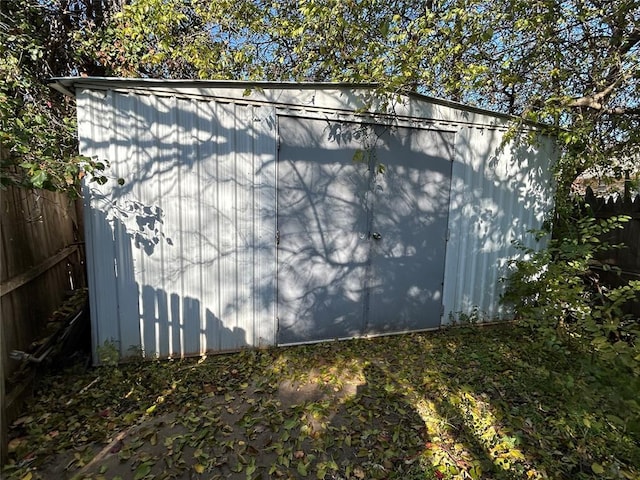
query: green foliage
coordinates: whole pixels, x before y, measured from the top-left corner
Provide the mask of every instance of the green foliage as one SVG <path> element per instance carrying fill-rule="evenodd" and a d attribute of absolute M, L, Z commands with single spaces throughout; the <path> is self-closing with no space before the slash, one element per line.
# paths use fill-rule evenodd
<path fill-rule="evenodd" d="M 489 320 L 477 306 L 474 306 L 470 312 L 457 312 L 457 316 L 450 312 L 449 316 L 447 326 L 464 326 L 475 325 L 483 322 Z"/>
<path fill-rule="evenodd" d="M 6 0 L 0 6 L 0 187 L 10 185 L 64 191 L 73 196 L 77 196 L 79 180 L 87 174 L 92 180 L 103 183 L 107 180 L 103 173 L 106 167 L 103 162 L 78 155 L 77 147 L 75 114 L 72 100 L 55 93 L 48 87 L 47 82 L 51 76 L 69 74 L 74 62 L 72 55 L 73 49 L 62 27 L 71 23 L 60 18 L 71 15 L 55 2 L 29 2 Z"/>
<path fill-rule="evenodd" d="M 582 218 L 577 221 L 573 232 L 550 240 L 547 248 L 537 251 L 523 247 L 525 259 L 512 261 L 513 272 L 508 279 L 508 284 L 503 301 L 514 306 L 520 320 L 541 334 L 547 341 L 558 346 L 576 342 L 587 350 L 610 362 L 621 362 L 636 375 L 640 375 L 640 324 L 638 319 L 625 316 L 623 309 L 625 303 L 640 296 L 640 281 L 631 281 L 619 287 L 609 288 L 599 283 L 597 275 L 590 268 L 597 254 L 621 246 L 614 246 L 600 240 L 602 235 L 614 229 L 622 227 L 622 223 L 630 220 L 625 215 L 606 219 Z"/>
<path fill-rule="evenodd" d="M 114 342 L 110 341 L 105 341 L 103 345 L 99 345 L 96 350 L 100 364 L 113 367 L 117 366 L 120 360 L 120 353 L 118 348 Z"/>
<path fill-rule="evenodd" d="M 77 181 L 81 169 L 101 168 L 90 159 L 76 157 L 72 103 L 50 92 L 45 85 L 50 76 L 75 74 L 179 78 L 375 82 L 377 99 L 391 109 L 401 91 L 416 91 L 516 115 L 524 121 L 544 122 L 558 138 L 564 154 L 558 165 L 559 192 L 562 198 L 574 177 L 588 168 L 618 173 L 634 167 L 633 156 L 638 153 L 640 105 L 637 21 L 640 0 L 624 0 L 600 3 L 589 0 L 534 1 L 446 0 L 437 2 L 312 0 L 275 2 L 263 0 L 230 1 L 134 0 L 125 2 L 78 0 L 73 2 L 5 0 L 1 8 L 1 73 L 0 106 L 3 122 L 3 182 L 70 190 Z"/>

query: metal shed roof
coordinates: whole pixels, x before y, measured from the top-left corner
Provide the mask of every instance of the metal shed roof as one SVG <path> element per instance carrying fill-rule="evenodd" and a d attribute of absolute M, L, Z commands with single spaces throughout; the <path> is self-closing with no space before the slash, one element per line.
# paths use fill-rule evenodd
<path fill-rule="evenodd" d="M 381 84 L 371 83 L 327 82 L 284 82 L 262 81 L 226 80 L 183 79 L 123 78 L 119 77 L 53 77 L 51 87 L 56 90 L 70 96 L 75 96 L 76 88 L 109 89 L 117 88 L 134 90 L 139 89 L 168 90 L 178 91 L 184 89 L 194 89 L 203 90 L 222 89 L 261 90 L 270 89 L 285 90 L 328 90 L 335 89 L 342 90 L 369 91 L 373 92 Z M 419 101 L 509 121 L 521 120 L 520 117 L 502 113 L 483 108 L 409 91 L 403 91 L 399 94 Z M 527 121 L 526 125 L 533 128 L 542 125 Z"/>

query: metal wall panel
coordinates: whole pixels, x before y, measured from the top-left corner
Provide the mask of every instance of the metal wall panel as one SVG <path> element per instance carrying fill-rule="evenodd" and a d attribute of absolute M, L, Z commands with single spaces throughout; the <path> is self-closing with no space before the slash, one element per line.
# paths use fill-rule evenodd
<path fill-rule="evenodd" d="M 309 118 L 372 122 L 376 118 L 351 111 L 364 96 L 348 87 L 278 88 L 274 86 L 255 90 L 248 98 L 243 96 L 246 86 L 195 88 L 161 84 L 127 90 L 127 84 L 102 80 L 94 90 L 91 83 L 77 82 L 80 145 L 82 153 L 112 162 L 112 179 L 107 185 L 85 184 L 87 260 L 91 298 L 94 356 L 105 342 L 117 345 L 122 355 L 132 354 L 129 348 L 142 349 L 147 356 L 180 356 L 276 343 L 276 115 L 299 115 Z M 409 97 L 398 108 L 397 126 L 401 128 L 426 127 L 447 132 L 443 145 L 455 134 L 442 300 L 444 310 L 443 323 L 475 312 L 481 321 L 509 317 L 499 302 L 509 259 L 520 254 L 511 242 L 518 240 L 535 247 L 530 230 L 539 228 L 552 203 L 551 164 L 556 157 L 553 140 L 542 136 L 537 146 L 502 143 L 508 119 L 487 112 L 425 98 Z M 118 176 L 126 180 L 122 186 L 116 182 Z"/>
<path fill-rule="evenodd" d="M 512 142 L 503 145 L 504 130 L 469 127 L 464 127 L 456 134 L 455 155 L 452 178 L 449 224 L 449 238 L 446 257 L 443 324 L 471 315 L 478 321 L 488 321 L 509 318 L 509 312 L 499 303 L 504 287 L 502 280 L 508 276 L 508 260 L 522 255 L 513 242 L 520 241 L 531 248 L 536 246 L 534 236 L 529 231 L 540 229 L 545 218 L 552 207 L 553 197 L 551 166 L 555 156 L 554 145 L 550 138 L 541 137 L 537 146 Z"/>
<path fill-rule="evenodd" d="M 393 96 L 389 103 L 383 102 L 375 92 L 373 84 L 306 82 L 302 83 L 201 80 L 194 81 L 182 80 L 86 77 L 58 78 L 52 87 L 69 94 L 69 89 L 116 90 L 128 92 L 140 92 L 160 96 L 177 96 L 206 99 L 217 98 L 222 101 L 274 105 L 284 108 L 291 107 L 296 110 L 340 112 L 346 114 L 357 112 L 359 116 L 370 115 L 379 118 L 379 114 L 392 112 L 391 117 L 396 120 L 407 120 L 426 119 L 432 122 L 440 122 L 452 124 L 483 126 L 507 126 L 514 117 L 484 109 L 419 94 L 413 92 L 401 97 Z"/>
<path fill-rule="evenodd" d="M 116 254 L 113 230 L 106 220 L 106 212 L 110 207 L 106 194 L 99 185 L 85 183 L 83 187 L 85 242 L 88 288 L 94 294 L 89 296 L 92 323 L 94 319 L 94 312 L 100 312 L 105 318 L 118 319 L 118 302 L 115 281 L 115 260 Z M 108 152 L 110 141 L 108 133 L 103 130 L 103 122 L 112 123 L 113 109 L 103 101 L 105 94 L 101 92 L 87 92 L 83 95 L 78 96 L 77 102 L 80 151 L 93 157 L 96 147 L 102 154 L 103 159 Z M 119 321 L 113 321 L 105 324 L 100 331 L 92 324 L 92 349 L 96 361 L 97 350 L 103 343 L 103 339 L 120 340 Z M 100 296 L 94 293 L 100 291 Z"/>
<path fill-rule="evenodd" d="M 105 92 L 84 91 L 78 95 L 81 147 L 83 152 L 111 162 L 114 167 L 110 174 L 127 180 L 120 187 L 115 180 L 102 187 L 92 183 L 85 186 L 86 198 L 90 199 L 86 209 L 89 268 L 91 282 L 94 353 L 102 344 L 113 342 L 124 357 L 141 348 L 146 356 L 173 357 L 236 349 L 247 346 L 270 345 L 274 343 L 275 195 L 275 112 L 273 108 L 171 97 Z"/>

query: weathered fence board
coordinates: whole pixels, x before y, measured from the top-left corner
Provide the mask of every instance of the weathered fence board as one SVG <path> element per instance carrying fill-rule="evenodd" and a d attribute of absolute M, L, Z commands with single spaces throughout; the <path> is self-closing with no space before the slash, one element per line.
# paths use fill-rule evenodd
<path fill-rule="evenodd" d="M 13 383 L 10 379 L 21 363 L 9 357 L 12 350 L 28 351 L 31 344 L 45 334 L 43 330 L 49 317 L 62 302 L 70 289 L 84 287 L 83 251 L 75 204 L 64 195 L 48 192 L 9 187 L 0 191 L 0 310 L 1 330 L 0 357 L 2 390 L 0 421 L 0 440 L 5 454 L 7 424 L 15 414 L 17 405 L 8 405 Z"/>
<path fill-rule="evenodd" d="M 4 364 L 0 356 L 0 470 L 4 464 L 7 457 L 7 435 L 8 427 L 7 422 L 6 409 L 4 406 L 6 402 L 5 397 L 5 383 Z M 0 317 L 0 355 L 4 356 L 4 345 L 3 322 L 2 317 Z"/>

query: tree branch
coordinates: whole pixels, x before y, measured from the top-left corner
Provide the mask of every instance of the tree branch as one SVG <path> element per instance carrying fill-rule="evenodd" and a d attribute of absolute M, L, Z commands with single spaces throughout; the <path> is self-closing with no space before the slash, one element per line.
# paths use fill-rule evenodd
<path fill-rule="evenodd" d="M 623 82 L 634 76 L 630 71 L 625 74 L 621 75 L 607 87 L 599 92 L 574 99 L 567 104 L 568 107 L 584 107 L 612 114 L 626 114 L 635 110 L 635 108 L 618 107 L 610 108 L 605 108 L 604 103 L 605 99 L 610 96 L 615 89 Z"/>
<path fill-rule="evenodd" d="M 640 43 L 640 28 L 634 28 L 629 34 L 624 43 L 620 47 L 619 51 L 621 55 L 625 55 L 636 46 Z"/>
<path fill-rule="evenodd" d="M 609 108 L 600 110 L 605 114 L 614 115 L 640 116 L 640 107 L 629 107 L 619 106 L 617 107 Z"/>
<path fill-rule="evenodd" d="M 575 99 L 568 104 L 569 107 L 585 107 L 597 110 L 603 110 L 603 105 L 602 100 L 608 96 L 617 86 L 620 82 L 621 78 L 611 84 L 603 90 L 599 92 L 594 94 L 581 97 Z"/>

